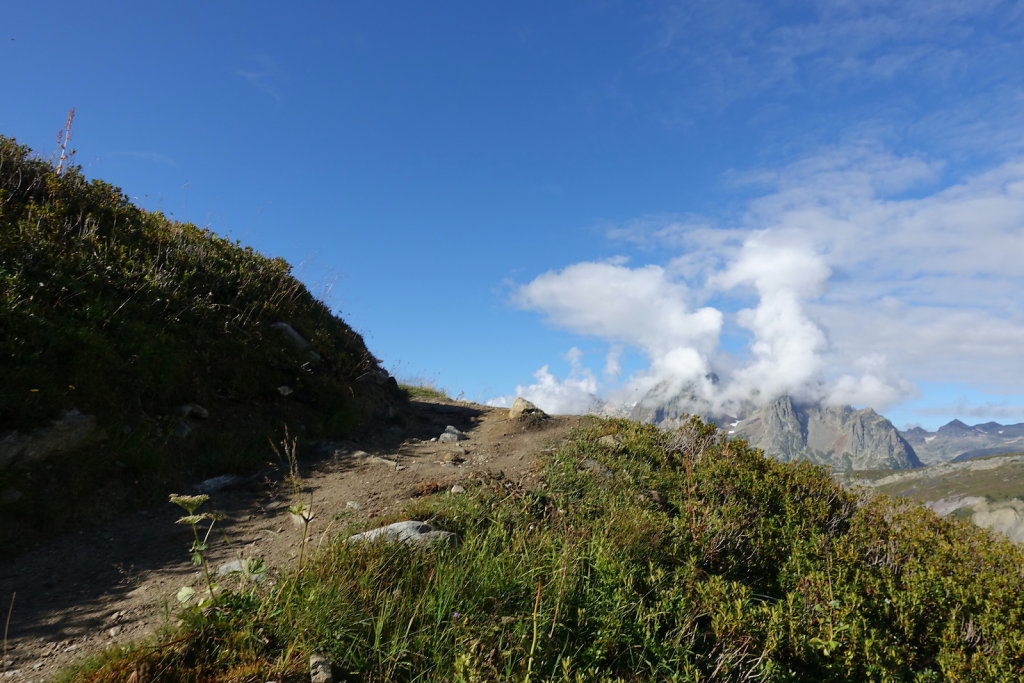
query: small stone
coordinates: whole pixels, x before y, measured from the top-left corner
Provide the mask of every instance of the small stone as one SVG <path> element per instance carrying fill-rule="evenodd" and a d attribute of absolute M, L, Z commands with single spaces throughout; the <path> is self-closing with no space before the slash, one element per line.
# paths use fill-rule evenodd
<path fill-rule="evenodd" d="M 362 504 L 358 502 L 353 500 L 346 503 L 346 507 L 355 510 L 359 510 L 363 508 Z"/>
<path fill-rule="evenodd" d="M 238 574 L 243 576 L 247 579 L 260 583 L 266 578 L 264 571 L 255 564 L 250 564 L 249 560 L 241 559 L 237 559 L 219 566 L 216 572 L 217 576 L 224 576 L 234 574 Z M 250 571 L 253 569 L 258 569 L 258 571 Z"/>
<path fill-rule="evenodd" d="M 333 675 L 330 662 L 327 657 L 321 654 L 314 654 L 310 656 L 310 677 L 311 683 L 333 683 Z"/>
<path fill-rule="evenodd" d="M 115 637 L 123 630 L 123 626 L 115 626 L 108 629 L 108 633 L 111 637 Z"/>
<path fill-rule="evenodd" d="M 664 511 L 669 511 L 673 509 L 666 496 L 659 491 L 652 489 L 648 489 L 642 494 L 644 498 L 652 502 L 655 506 L 657 508 Z"/>
<path fill-rule="evenodd" d="M 465 488 L 460 485 L 455 485 L 450 488 L 450 493 L 455 494 L 461 494 L 465 493 Z"/>
<path fill-rule="evenodd" d="M 207 419 L 209 416 L 209 411 L 204 407 L 196 403 L 192 403 L 188 404 L 190 408 L 190 416 L 202 419 Z"/>
<path fill-rule="evenodd" d="M 182 418 L 193 417 L 204 419 L 208 418 L 209 414 L 208 410 L 199 404 L 192 403 L 188 403 L 179 406 L 175 411 L 176 415 Z"/>
<path fill-rule="evenodd" d="M 448 425 L 443 432 L 438 438 L 438 442 L 449 443 L 457 443 L 457 442 L 468 438 L 465 434 L 452 425 Z"/>
<path fill-rule="evenodd" d="M 614 475 L 612 471 L 596 460 L 592 458 L 587 458 L 580 463 L 581 468 L 592 472 L 601 478 L 606 479 L 611 479 Z"/>
<path fill-rule="evenodd" d="M 200 494 L 209 494 L 241 486 L 245 481 L 243 477 L 236 475 L 221 475 L 203 481 L 195 487 Z"/>
<path fill-rule="evenodd" d="M 278 387 L 277 386 L 277 390 L 280 395 L 285 397 L 290 395 L 295 392 L 288 385 L 282 385 Z"/>

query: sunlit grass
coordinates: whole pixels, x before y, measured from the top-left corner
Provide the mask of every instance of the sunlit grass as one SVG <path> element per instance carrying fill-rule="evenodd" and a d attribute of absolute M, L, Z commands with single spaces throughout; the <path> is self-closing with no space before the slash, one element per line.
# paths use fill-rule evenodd
<path fill-rule="evenodd" d="M 506 481 L 480 482 L 461 495 L 440 494 L 412 501 L 402 517 L 424 519 L 461 535 L 460 546 L 426 550 L 383 543 L 364 545 L 336 541 L 272 588 L 222 595 L 212 607 L 186 611 L 182 628 L 157 648 L 136 650 L 102 664 L 80 680 L 127 680 L 137 670 L 160 671 L 169 680 L 300 680 L 311 652 L 326 654 L 339 680 L 391 681 L 804 680 L 1010 680 L 1024 672 L 1024 604 L 1020 592 L 1024 553 L 975 529 L 939 518 L 922 508 L 885 499 L 862 500 L 836 486 L 823 469 L 770 461 L 740 442 L 721 441 L 712 428 L 695 421 L 675 434 L 615 419 L 579 433 L 543 461 L 543 487 L 531 491 Z M 591 457 L 613 472 L 611 480 L 579 465 Z M 599 438 L 616 434 L 617 447 Z"/>

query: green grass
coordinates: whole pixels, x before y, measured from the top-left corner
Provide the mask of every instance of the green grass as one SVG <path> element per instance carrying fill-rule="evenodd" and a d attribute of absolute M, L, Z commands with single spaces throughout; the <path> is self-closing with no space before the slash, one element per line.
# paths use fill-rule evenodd
<path fill-rule="evenodd" d="M 542 461 L 543 487 L 529 491 L 505 481 L 481 482 L 461 496 L 442 494 L 412 502 L 402 517 L 429 520 L 462 536 L 459 547 L 424 551 L 386 544 L 363 546 L 337 542 L 268 591 L 224 593 L 210 609 L 187 611 L 177 632 L 76 671 L 73 681 L 126 681 L 138 670 L 158 680 L 304 680 L 309 653 L 326 653 L 340 681 L 602 681 L 696 680 L 843 681 L 1018 680 L 1024 673 L 1024 552 L 967 525 L 941 519 L 921 507 L 887 498 L 859 499 L 833 483 L 826 471 L 808 464 L 780 464 L 739 442 L 721 442 L 713 428 L 695 421 L 673 434 L 623 420 L 607 420 L 577 434 Z M 592 457 L 615 474 L 610 480 L 580 465 Z M 598 441 L 609 433 L 619 436 L 618 447 Z"/>
<path fill-rule="evenodd" d="M 421 384 L 399 383 L 399 388 L 410 398 L 435 399 L 451 400 L 451 398 L 446 392 L 431 385 Z"/>

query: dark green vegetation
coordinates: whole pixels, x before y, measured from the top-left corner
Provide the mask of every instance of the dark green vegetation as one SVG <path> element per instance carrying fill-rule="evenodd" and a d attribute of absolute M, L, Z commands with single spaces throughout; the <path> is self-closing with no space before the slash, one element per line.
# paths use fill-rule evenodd
<path fill-rule="evenodd" d="M 133 206 L 119 189 L 98 180 L 87 181 L 75 167 L 60 175 L 11 139 L 0 137 L 0 433 L 16 431 L 23 435 L 45 426 L 71 408 L 96 418 L 99 429 L 89 445 L 44 461 L 0 466 L 0 493 L 13 491 L 0 506 L 2 543 L 24 540 L 34 531 L 58 529 L 70 520 L 156 499 L 196 478 L 253 468 L 271 457 L 266 438 L 281 436 L 285 424 L 303 437 L 347 435 L 376 416 L 401 412 L 405 399 L 356 334 L 292 276 L 285 260 L 267 257 L 204 230 Z M 289 323 L 311 346 L 305 350 L 271 325 L 276 322 Z M 209 410 L 209 420 L 182 419 L 181 407 L 194 402 Z M 293 392 L 286 397 L 277 389 L 283 385 Z M 183 421 L 192 431 L 181 437 Z"/>
<path fill-rule="evenodd" d="M 768 681 L 1015 681 L 1024 676 L 1024 552 L 973 527 L 941 519 L 919 506 L 886 498 L 859 499 L 835 484 L 823 469 L 804 463 L 779 464 L 739 441 L 723 441 L 715 429 L 695 420 L 672 434 L 627 421 L 608 420 L 578 434 L 542 459 L 543 487 L 529 491 L 504 481 L 481 482 L 461 496 L 445 494 L 415 501 L 406 513 L 463 535 L 459 548 L 418 550 L 392 545 L 355 546 L 339 542 L 265 592 L 251 589 L 222 593 L 211 606 L 186 612 L 181 627 L 159 641 L 108 653 L 68 677 L 85 681 L 127 681 L 137 672 L 150 680 L 308 681 L 308 655 L 317 651 L 330 657 L 338 680 L 395 681 L 763 680 Z"/>

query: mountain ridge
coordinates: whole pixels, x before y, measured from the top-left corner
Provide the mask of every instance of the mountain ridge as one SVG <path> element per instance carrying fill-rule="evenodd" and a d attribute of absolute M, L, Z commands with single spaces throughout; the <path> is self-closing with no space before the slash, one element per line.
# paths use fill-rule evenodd
<path fill-rule="evenodd" d="M 1024 450 L 1024 423 L 1019 423 L 1006 425 L 991 421 L 973 425 L 969 425 L 958 419 L 954 419 L 931 432 L 920 427 L 915 427 L 902 431 L 902 435 L 913 447 L 925 464 L 934 464 L 952 461 L 956 461 L 1019 450 Z"/>
<path fill-rule="evenodd" d="M 856 409 L 850 406 L 830 406 L 798 401 L 786 394 L 759 406 L 748 406 L 740 416 L 716 415 L 701 389 L 692 383 L 681 388 L 666 381 L 658 384 L 646 393 L 630 412 L 630 418 L 668 428 L 684 423 L 690 414 L 695 414 L 723 426 L 728 435 L 743 438 L 772 457 L 784 461 L 804 460 L 828 466 L 839 471 L 854 469 L 904 469 L 918 467 L 922 464 L 913 447 L 888 420 L 870 408 Z M 713 385 L 718 379 L 710 373 L 703 381 Z"/>

